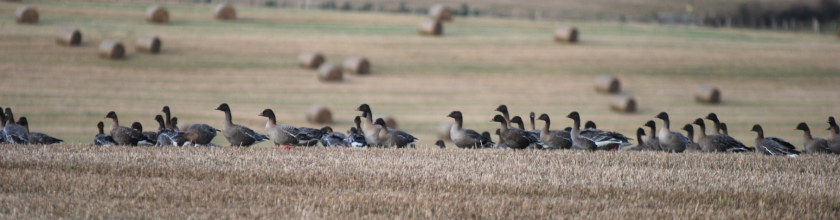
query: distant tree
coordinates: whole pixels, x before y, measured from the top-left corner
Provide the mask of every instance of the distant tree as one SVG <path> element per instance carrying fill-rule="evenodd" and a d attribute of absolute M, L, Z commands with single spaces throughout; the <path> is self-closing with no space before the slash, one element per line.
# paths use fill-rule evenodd
<path fill-rule="evenodd" d="M 399 5 L 397 11 L 399 13 L 409 13 L 410 11 L 411 10 L 407 7 L 406 2 L 402 1 Z"/>
<path fill-rule="evenodd" d="M 470 12 L 469 9 L 469 5 L 466 3 L 462 3 L 462 4 L 459 10 L 456 10 L 456 11 L 452 13 L 456 15 L 465 16 L 463 17 L 469 16 Z"/>
<path fill-rule="evenodd" d="M 370 2 L 365 2 L 367 3 L 364 3 L 362 7 L 358 10 L 363 11 L 372 11 L 374 8 L 374 4 Z"/>
<path fill-rule="evenodd" d="M 349 1 L 345 1 L 340 8 L 341 10 L 346 11 L 352 10 L 352 7 L 350 2 Z"/>
<path fill-rule="evenodd" d="M 264 4 L 267 7 L 276 7 L 277 5 L 276 1 L 272 0 L 267 0 L 269 1 L 265 1 Z"/>

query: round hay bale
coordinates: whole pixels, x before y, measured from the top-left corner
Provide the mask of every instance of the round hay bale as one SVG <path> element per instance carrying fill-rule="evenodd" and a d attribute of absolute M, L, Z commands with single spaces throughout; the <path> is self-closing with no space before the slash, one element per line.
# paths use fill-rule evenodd
<path fill-rule="evenodd" d="M 700 85 L 695 92 L 695 100 L 699 102 L 711 104 L 715 104 L 720 103 L 721 99 L 721 94 L 718 88 L 712 86 L 706 85 Z"/>
<path fill-rule="evenodd" d="M 616 77 L 608 75 L 601 75 L 596 78 L 595 83 L 595 87 L 596 91 L 604 93 L 618 93 L 620 90 L 620 84 L 619 80 Z"/>
<path fill-rule="evenodd" d="M 141 52 L 145 52 L 154 54 L 158 54 L 160 52 L 161 48 L 161 41 L 157 36 L 151 35 L 142 35 L 137 38 L 136 45 L 136 50 Z"/>
<path fill-rule="evenodd" d="M 307 111 L 306 116 L 306 120 L 311 123 L 322 124 L 330 124 L 332 121 L 332 115 L 330 110 L 326 106 L 318 105 L 311 105 Z"/>
<path fill-rule="evenodd" d="M 565 26 L 560 26 L 555 29 L 554 33 L 554 37 L 555 41 L 560 42 L 562 42 L 573 43 L 578 41 L 578 31 L 575 27 Z"/>
<path fill-rule="evenodd" d="M 434 19 L 440 21 L 451 21 L 453 13 L 451 9 L 447 6 L 443 4 L 435 4 L 430 7 L 428 13 L 429 11 L 429 16 Z"/>
<path fill-rule="evenodd" d="M 352 56 L 354 57 L 349 57 L 344 60 L 343 65 L 344 70 L 345 70 L 352 73 L 358 74 L 362 74 L 369 73 L 370 69 L 370 65 L 369 61 L 365 58 L 364 57 Z"/>
<path fill-rule="evenodd" d="M 163 7 L 159 5 L 153 5 L 149 7 L 148 7 L 146 11 L 146 21 L 152 23 L 160 23 L 158 24 L 168 23 L 169 19 L 169 15 L 167 10 Z"/>
<path fill-rule="evenodd" d="M 37 11 L 34 7 L 24 5 L 17 8 L 15 12 L 15 18 L 17 23 L 28 24 L 34 24 L 38 23 L 39 17 L 39 15 Z"/>
<path fill-rule="evenodd" d="M 216 6 L 216 7 L 214 11 L 215 18 L 221 20 L 232 20 L 236 19 L 236 13 L 235 9 L 233 5 L 228 3 L 221 3 Z"/>
<path fill-rule="evenodd" d="M 325 60 L 324 56 L 321 54 L 317 52 L 310 52 L 306 51 L 308 52 L 302 52 L 298 57 L 298 62 L 300 67 L 304 68 L 315 69 L 319 67 Z"/>
<path fill-rule="evenodd" d="M 454 124 L 454 122 L 444 122 L 439 125 L 437 134 L 438 138 L 447 141 L 451 141 L 451 138 L 450 134 L 451 128 Z"/>
<path fill-rule="evenodd" d="M 419 32 L 421 35 L 425 35 L 436 36 L 442 35 L 443 31 L 443 27 L 441 22 L 435 19 L 427 19 L 420 22 L 419 27 Z"/>
<path fill-rule="evenodd" d="M 341 68 L 336 65 L 328 63 L 326 64 L 322 64 L 318 69 L 318 79 L 322 81 L 331 82 L 335 82 L 342 81 L 342 72 Z"/>
<path fill-rule="evenodd" d="M 122 59 L 125 55 L 125 49 L 121 42 L 113 40 L 103 40 L 100 44 L 98 49 L 98 53 L 101 58 L 116 59 Z"/>
<path fill-rule="evenodd" d="M 77 46 L 81 44 L 82 36 L 79 30 L 74 28 L 63 28 L 58 31 L 58 32 L 56 36 L 56 43 L 60 45 L 69 46 Z"/>
<path fill-rule="evenodd" d="M 616 96 L 611 100 L 610 105 L 611 109 L 615 110 L 616 111 L 630 113 L 635 112 L 637 109 L 637 104 L 634 98 L 630 96 Z"/>
<path fill-rule="evenodd" d="M 397 129 L 397 124 L 396 120 L 393 116 L 389 115 L 381 115 L 374 118 L 382 118 L 384 120 L 385 120 L 387 126 L 392 129 Z M 375 122 L 376 119 L 374 119 Z"/>

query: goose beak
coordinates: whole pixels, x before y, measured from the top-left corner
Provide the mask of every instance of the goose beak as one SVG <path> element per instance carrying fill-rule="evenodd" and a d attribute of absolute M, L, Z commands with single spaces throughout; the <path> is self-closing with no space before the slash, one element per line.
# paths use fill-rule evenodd
<path fill-rule="evenodd" d="M 257 115 L 259 116 L 263 116 L 263 114 L 261 113 L 259 114 Z"/>
<path fill-rule="evenodd" d="M 356 108 L 355 111 L 360 111 L 359 108 Z"/>
<path fill-rule="evenodd" d="M 655 118 L 659 118 L 658 115 L 656 116 L 653 117 Z"/>

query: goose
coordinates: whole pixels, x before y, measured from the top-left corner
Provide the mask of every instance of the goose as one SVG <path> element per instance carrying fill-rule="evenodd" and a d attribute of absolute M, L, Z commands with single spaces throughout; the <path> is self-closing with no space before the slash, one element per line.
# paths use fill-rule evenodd
<path fill-rule="evenodd" d="M 372 112 L 368 104 L 362 104 L 355 110 L 363 112 L 361 116 L 365 118 L 365 123 L 362 128 L 365 138 L 366 143 L 370 146 L 375 147 L 379 147 L 382 145 L 380 141 L 378 136 L 380 128 L 373 123 L 373 117 Z"/>
<path fill-rule="evenodd" d="M 517 129 L 524 130 L 524 126 L 522 121 L 520 117 L 518 120 L 518 124 L 521 126 L 518 128 L 512 126 L 512 119 L 510 117 L 508 109 L 506 105 L 504 104 L 498 106 L 495 110 L 501 113 L 506 121 L 508 127 L 512 129 Z M 537 141 L 533 143 L 533 145 L 528 147 L 532 148 L 541 149 L 544 147 L 539 139 L 539 131 L 534 130 L 528 134 L 532 136 L 532 139 L 536 139 Z M 502 136 L 500 136 L 500 143 L 504 141 Z"/>
<path fill-rule="evenodd" d="M 443 140 L 437 140 L 435 143 L 436 146 L 440 147 L 440 149 L 444 149 L 446 148 L 445 144 Z"/>
<path fill-rule="evenodd" d="M 581 131 L 580 128 L 581 126 L 579 112 L 574 111 L 565 117 L 574 120 L 574 125 L 572 128 L 571 135 L 570 135 L 573 143 L 571 149 L 583 150 L 592 151 L 596 150 L 598 146 L 594 141 L 586 137 L 580 135 Z"/>
<path fill-rule="evenodd" d="M 388 128 L 385 122 L 382 118 L 378 118 L 375 123 L 376 125 L 380 125 L 381 127 L 379 134 L 379 141 L 386 147 L 395 146 L 398 148 L 404 148 L 408 146 L 412 143 L 418 141 L 418 139 L 411 135 L 407 133 L 397 129 L 392 129 Z"/>
<path fill-rule="evenodd" d="M 361 117 L 357 115 L 354 119 L 355 127 L 351 127 L 347 132 L 347 142 L 349 142 L 351 146 L 351 147 L 358 148 L 366 148 L 367 146 L 367 142 L 366 144 L 364 133 L 362 132 L 361 125 Z"/>
<path fill-rule="evenodd" d="M 716 135 L 721 135 L 720 128 L 721 128 L 720 124 L 721 124 L 718 118 L 715 113 L 710 113 L 704 118 L 713 122 L 713 126 L 712 133 Z"/>
<path fill-rule="evenodd" d="M 103 118 L 108 118 L 112 119 L 112 123 L 110 127 L 110 133 L 113 139 L 120 145 L 137 146 L 139 141 L 145 141 L 152 142 L 139 131 L 128 127 L 120 126 L 117 114 L 113 111 L 111 111 Z"/>
<path fill-rule="evenodd" d="M 702 149 L 699 144 L 697 144 L 694 140 L 694 130 L 692 125 L 691 124 L 687 124 L 681 129 L 687 132 L 688 144 L 685 151 L 697 152 L 702 151 Z"/>
<path fill-rule="evenodd" d="M 525 131 L 521 129 L 515 128 L 510 127 L 507 120 L 503 116 L 499 115 L 495 115 L 491 122 L 499 122 L 501 126 L 499 131 L 500 139 L 500 144 L 504 144 L 506 148 L 507 147 L 515 150 L 518 149 L 525 149 L 530 145 L 539 141 Z"/>
<path fill-rule="evenodd" d="M 453 118 L 455 120 L 455 124 L 450 128 L 450 138 L 458 148 L 492 148 L 495 143 L 491 139 L 480 134 L 474 130 L 470 129 L 463 129 L 463 117 L 461 111 L 452 111 L 447 117 Z"/>
<path fill-rule="evenodd" d="M 828 144 L 830 149 L 835 153 L 836 153 L 840 154 L 840 128 L 836 122 L 833 116 L 832 116 L 828 118 L 828 122 L 830 126 L 827 130 L 830 130 L 829 134 L 827 138 Z"/>
<path fill-rule="evenodd" d="M 94 143 L 95 145 L 106 146 L 114 146 L 118 145 L 116 141 L 108 134 L 104 134 L 104 124 L 101 120 L 97 125 L 99 133 L 94 137 Z"/>
<path fill-rule="evenodd" d="M 5 139 L 6 143 L 13 144 L 20 144 L 24 145 L 29 144 L 30 140 L 29 134 L 26 128 L 22 126 L 15 123 L 13 113 L 11 109 L 7 107 L 5 110 L 6 123 L 3 129 L 5 135 Z"/>
<path fill-rule="evenodd" d="M 349 147 L 350 145 L 346 140 L 347 136 L 342 133 L 338 132 L 333 132 L 333 129 L 329 126 L 324 126 L 321 130 L 324 134 L 320 140 L 321 145 L 325 147 Z"/>
<path fill-rule="evenodd" d="M 506 105 L 504 104 L 500 105 L 494 110 L 499 112 L 503 115 L 508 127 L 512 127 L 511 123 L 511 119 L 509 115 L 509 112 Z"/>
<path fill-rule="evenodd" d="M 6 141 L 4 129 L 6 124 L 5 114 L 2 110 L 4 109 L 1 107 L 0 107 L 0 144 L 6 143 Z"/>
<path fill-rule="evenodd" d="M 500 129 L 496 129 L 495 134 L 499 136 L 499 143 L 498 143 L 492 148 L 497 149 L 511 149 L 505 144 L 504 144 L 503 140 L 500 134 Z"/>
<path fill-rule="evenodd" d="M 702 118 L 698 118 L 692 123 L 699 126 L 700 130 L 697 143 L 698 143 L 704 152 L 742 152 L 746 151 L 746 146 L 740 142 L 728 136 L 712 134 L 706 135 L 705 130 L 705 123 Z"/>
<path fill-rule="evenodd" d="M 572 112 L 576 114 L 570 114 L 566 117 L 574 116 L 578 119 L 570 118 L 577 121 L 575 124 L 578 128 L 572 127 L 572 133 L 574 133 L 577 128 L 577 135 L 585 139 L 592 141 L 596 146 L 596 150 L 616 150 L 620 148 L 620 147 L 633 145 L 628 141 L 632 139 L 626 137 L 622 134 L 610 131 L 606 131 L 595 129 L 580 130 L 580 120 L 578 112 Z M 578 147 L 588 147 L 588 142 L 584 141 L 580 141 Z M 574 136 L 570 136 L 573 140 L 573 144 L 575 141 Z M 582 148 L 575 148 L 580 149 Z"/>
<path fill-rule="evenodd" d="M 755 140 L 755 146 L 757 150 L 766 155 L 777 156 L 784 156 L 795 157 L 802 153 L 797 151 L 795 146 L 788 142 L 780 138 L 776 137 L 769 137 L 765 138 L 764 133 L 762 128 L 759 124 L 755 124 L 750 131 L 757 132 L 757 137 Z"/>
<path fill-rule="evenodd" d="M 297 137 L 299 137 L 299 141 L 298 146 L 304 146 L 308 147 L 317 146 L 324 134 L 321 129 L 318 129 L 306 127 L 298 127 L 299 133 L 301 134 Z"/>
<path fill-rule="evenodd" d="M 137 122 L 133 122 L 131 126 L 131 128 L 141 132 L 142 135 L 146 137 L 147 140 L 140 140 L 137 145 L 156 145 L 156 140 L 158 139 L 157 135 L 158 136 L 156 132 L 150 132 L 148 131 L 144 132 L 141 123 Z M 148 140 L 152 140 L 155 142 L 146 141 Z"/>
<path fill-rule="evenodd" d="M 644 129 L 642 128 L 638 128 L 637 131 L 637 135 L 638 145 L 628 149 L 626 150 L 633 151 L 647 151 L 651 150 L 645 143 L 641 136 L 646 136 Z"/>
<path fill-rule="evenodd" d="M 193 124 L 188 127 L 184 133 L 177 141 L 177 146 L 191 146 L 195 147 L 200 146 L 213 146 L 211 142 L 217 134 L 218 134 L 219 130 L 209 125 L 205 124 Z M 173 125 L 176 123 L 175 118 L 173 118 Z"/>
<path fill-rule="evenodd" d="M 587 121 L 586 126 L 587 128 L 581 131 L 580 135 L 588 138 L 596 142 L 598 146 L 598 150 L 616 150 L 622 147 L 632 145 L 629 140 L 633 140 L 627 137 L 622 134 L 616 132 L 610 131 L 605 131 L 597 129 L 595 123 L 591 121 Z M 610 143 L 604 143 L 606 142 L 612 142 Z"/>
<path fill-rule="evenodd" d="M 650 120 L 643 125 L 650 128 L 650 132 L 646 137 L 644 141 L 648 147 L 647 149 L 657 151 L 662 150 L 662 149 L 660 145 L 659 140 L 656 136 L 656 126 L 654 120 Z"/>
<path fill-rule="evenodd" d="M 155 115 L 155 119 L 159 124 L 158 132 L 158 136 L 156 146 L 165 146 L 172 145 L 177 142 L 177 140 L 183 133 L 181 131 L 167 127 L 163 118 L 164 117 L 160 115 Z M 174 120 L 170 122 L 174 122 Z"/>
<path fill-rule="evenodd" d="M 567 149 L 571 148 L 573 143 L 569 132 L 562 130 L 550 130 L 550 119 L 547 114 L 543 113 L 537 118 L 545 122 L 543 127 L 540 131 L 539 137 L 543 144 L 545 149 Z"/>
<path fill-rule="evenodd" d="M 224 112 L 225 116 L 222 129 L 222 132 L 226 139 L 230 142 L 231 146 L 248 147 L 255 144 L 265 141 L 269 140 L 267 136 L 260 134 L 245 126 L 233 124 L 231 110 L 228 104 L 222 102 L 215 110 Z"/>
<path fill-rule="evenodd" d="M 572 130 L 573 129 L 569 126 L 568 126 L 564 128 L 564 131 L 571 132 Z"/>
<path fill-rule="evenodd" d="M 813 138 L 811 134 L 810 130 L 806 123 L 802 122 L 794 129 L 796 130 L 800 130 L 804 131 L 804 144 L 805 148 L 808 153 L 830 153 L 828 154 L 835 153 L 828 148 L 828 142 L 826 139 L 818 138 Z"/>
<path fill-rule="evenodd" d="M 530 112 L 529 116 L 530 120 L 531 131 L 540 131 L 536 129 L 535 122 L 536 117 L 535 112 Z"/>
<path fill-rule="evenodd" d="M 43 133 L 35 132 L 30 132 L 28 125 L 28 122 L 26 117 L 20 117 L 17 123 L 18 124 L 26 128 L 27 132 L 29 132 L 30 142 L 28 143 L 32 144 L 43 145 L 55 145 L 62 144 L 63 142 L 64 141 L 50 136 Z"/>
<path fill-rule="evenodd" d="M 674 132 L 670 131 L 670 122 L 668 114 L 666 112 L 662 112 L 657 115 L 653 117 L 658 118 L 664 121 L 664 125 L 659 131 L 658 136 L 659 144 L 663 151 L 679 153 L 685 151 L 686 147 L 689 142 L 685 136 L 678 132 Z"/>
<path fill-rule="evenodd" d="M 726 123 L 720 123 L 719 127 L 720 129 L 720 133 L 723 135 L 727 135 L 728 137 L 728 129 Z"/>
<path fill-rule="evenodd" d="M 596 124 L 592 121 L 586 121 L 584 125 L 584 129 L 588 130 L 589 129 L 597 129 L 597 128 Z"/>
<path fill-rule="evenodd" d="M 165 127 L 168 128 L 173 128 L 177 130 L 177 127 L 175 127 L 171 120 L 171 115 L 169 106 L 164 106 L 162 109 L 163 114 L 164 112 L 165 118 Z"/>
<path fill-rule="evenodd" d="M 522 130 L 525 130 L 524 123 L 520 116 L 515 116 L 509 120 L 513 124 L 517 124 L 517 127 Z M 540 130 L 526 130 L 526 132 L 535 139 L 540 140 Z M 528 149 L 543 149 L 544 147 L 543 143 L 541 141 L 537 141 L 539 142 L 532 144 L 532 146 L 529 146 Z"/>
<path fill-rule="evenodd" d="M 481 133 L 481 137 L 482 136 L 487 139 L 492 141 L 491 134 L 487 131 L 485 131 Z"/>
<path fill-rule="evenodd" d="M 257 116 L 268 117 L 266 125 L 266 135 L 271 138 L 276 146 L 283 146 L 282 149 L 288 149 L 295 148 L 296 145 L 299 144 L 299 140 L 302 136 L 299 130 L 294 126 L 286 124 L 276 124 L 276 117 L 272 109 L 266 109 Z"/>

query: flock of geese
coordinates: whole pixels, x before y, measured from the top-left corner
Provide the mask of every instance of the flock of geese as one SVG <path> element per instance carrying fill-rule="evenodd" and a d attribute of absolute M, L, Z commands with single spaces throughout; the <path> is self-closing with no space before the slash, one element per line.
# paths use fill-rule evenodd
<path fill-rule="evenodd" d="M 651 120 L 643 125 L 651 129 L 648 135 L 642 127 L 637 130 L 638 145 L 628 148 L 632 139 L 616 132 L 597 129 L 594 122 L 587 121 L 582 130 L 580 114 L 574 111 L 565 116 L 573 121 L 573 126 L 560 130 L 550 130 L 551 120 L 547 114 L 541 114 L 538 118 L 532 111 L 530 115 L 530 130 L 525 129 L 523 120 L 518 116 L 511 118 L 506 105 L 500 105 L 495 110 L 501 113 L 494 116 L 490 121 L 500 123 L 500 128 L 496 130 L 499 142 L 493 142 L 489 132 L 480 133 L 463 127 L 463 114 L 459 111 L 453 111 L 447 117 L 453 118 L 455 122 L 450 129 L 450 139 L 459 148 L 533 149 L 550 150 L 558 149 L 595 150 L 663 151 L 676 153 L 688 151 L 707 152 L 739 152 L 758 151 L 766 155 L 783 156 L 795 156 L 801 154 L 791 143 L 776 137 L 765 137 L 762 127 L 756 123 L 751 130 L 757 133 L 754 147 L 749 147 L 728 135 L 725 123 L 721 123 L 716 114 L 711 113 L 682 127 L 688 136 L 671 130 L 669 116 L 665 111 L 653 117 L 663 121 L 664 126 L 657 131 L 655 121 Z M 273 140 L 275 145 L 286 149 L 303 146 L 345 147 L 363 148 L 370 147 L 381 147 L 414 148 L 418 139 L 406 132 L 388 127 L 382 118 L 373 120 L 371 108 L 368 104 L 362 104 L 356 110 L 362 113 L 354 118 L 355 126 L 350 128 L 347 133 L 335 132 L 328 126 L 319 129 L 281 124 L 277 124 L 274 112 L 269 108 L 257 115 L 268 118 L 264 135 L 244 126 L 233 123 L 230 106 L 224 102 L 214 109 L 226 113 L 221 131 L 207 124 L 192 124 L 184 132 L 177 128 L 177 117 L 172 117 L 168 105 L 161 109 L 165 116 L 155 115 L 155 121 L 159 122 L 157 132 L 144 131 L 140 123 L 134 122 L 131 127 L 120 126 L 117 114 L 111 110 L 105 117 L 112 119 L 108 135 L 104 131 L 104 124 L 101 120 L 97 125 L 99 132 L 94 138 L 94 144 L 103 146 L 126 145 L 133 146 L 144 145 L 167 146 L 217 146 L 211 142 L 220 131 L 232 146 L 247 147 L 264 141 Z M 21 117 L 16 122 L 11 108 L 6 108 L 4 113 L 0 113 L 3 128 L 0 132 L 0 143 L 13 144 L 59 144 L 63 141 L 38 132 L 30 132 L 26 117 Z M 802 122 L 794 129 L 804 131 L 804 150 L 809 153 L 821 153 L 840 154 L 840 129 L 832 116 L 828 120 L 830 132 L 827 139 L 813 137 L 807 124 Z M 711 134 L 707 134 L 705 119 L 712 122 Z M 544 121 L 544 126 L 540 129 L 535 128 L 535 119 Z M 694 140 L 694 128 L 693 124 L 699 126 L 698 139 Z M 434 144 L 445 149 L 444 141 L 439 140 Z"/>

